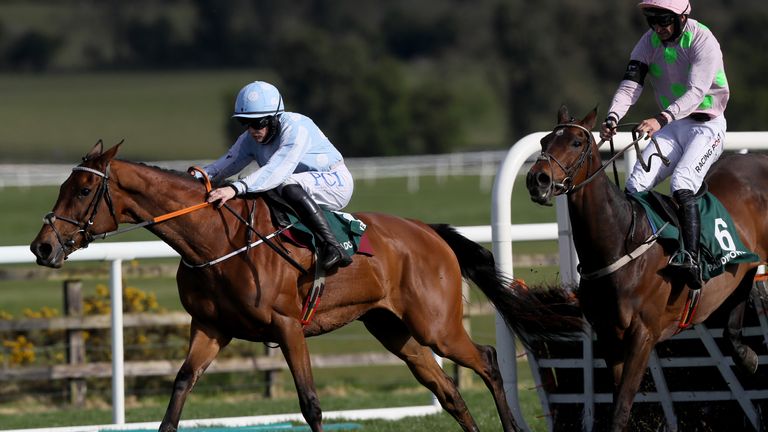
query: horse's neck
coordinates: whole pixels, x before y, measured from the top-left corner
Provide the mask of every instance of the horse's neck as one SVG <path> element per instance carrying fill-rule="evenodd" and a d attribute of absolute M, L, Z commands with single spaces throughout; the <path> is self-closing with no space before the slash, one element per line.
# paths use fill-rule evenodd
<path fill-rule="evenodd" d="M 188 180 L 174 173 L 150 167 L 123 161 L 112 161 L 113 178 L 117 181 L 111 188 L 121 223 L 141 223 L 206 201 L 203 185 L 193 182 L 192 177 Z M 181 253 L 186 251 L 203 240 L 205 227 L 210 227 L 211 223 L 200 218 L 205 213 L 209 213 L 211 209 L 202 209 L 190 214 L 190 216 L 173 218 L 158 224 L 153 224 L 146 228 Z M 191 224 L 201 224 L 199 228 L 195 229 L 190 227 Z"/>
<path fill-rule="evenodd" d="M 569 211 L 573 229 L 574 243 L 581 262 L 587 266 L 591 263 L 598 265 L 606 265 L 605 259 L 616 259 L 626 253 L 626 239 L 633 227 L 633 217 L 631 204 L 624 194 L 614 185 L 610 181 L 604 172 L 583 188 L 569 195 Z"/>

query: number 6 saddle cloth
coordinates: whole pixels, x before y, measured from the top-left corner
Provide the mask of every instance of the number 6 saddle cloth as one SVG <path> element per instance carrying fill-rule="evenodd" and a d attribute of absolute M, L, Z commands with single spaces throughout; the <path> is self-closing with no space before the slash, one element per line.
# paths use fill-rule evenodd
<path fill-rule="evenodd" d="M 717 198 L 709 192 L 705 192 L 698 198 L 698 205 L 701 216 L 701 225 L 699 265 L 702 270 L 702 278 L 704 282 L 724 272 L 726 265 L 739 263 L 756 262 L 760 260 L 756 254 L 746 249 L 739 237 L 729 213 Z M 675 210 L 677 206 L 672 198 L 654 191 L 647 191 L 627 195 L 642 205 L 646 212 L 647 218 L 655 234 L 660 228 L 659 239 L 665 247 L 675 252 L 669 262 L 675 261 L 683 247 L 681 232 Z"/>

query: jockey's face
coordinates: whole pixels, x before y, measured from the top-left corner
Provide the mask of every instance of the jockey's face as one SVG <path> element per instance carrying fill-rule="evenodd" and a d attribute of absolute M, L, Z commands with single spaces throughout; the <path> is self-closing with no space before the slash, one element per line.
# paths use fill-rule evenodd
<path fill-rule="evenodd" d="M 678 19 L 678 16 L 670 11 L 667 11 L 659 9 L 653 9 L 646 11 L 645 16 L 648 24 L 651 28 L 663 42 L 669 42 L 675 33 L 675 26 Z M 685 24 L 685 14 L 680 19 L 681 26 Z"/>
<path fill-rule="evenodd" d="M 249 124 L 248 129 L 249 134 L 251 135 L 253 139 L 260 143 L 263 143 L 267 135 L 269 127 L 256 128 L 253 124 Z"/>
<path fill-rule="evenodd" d="M 267 136 L 269 131 L 269 125 L 270 121 L 269 117 L 260 117 L 262 118 L 249 119 L 240 119 L 241 123 L 245 125 L 250 135 L 259 143 L 263 143 Z"/>

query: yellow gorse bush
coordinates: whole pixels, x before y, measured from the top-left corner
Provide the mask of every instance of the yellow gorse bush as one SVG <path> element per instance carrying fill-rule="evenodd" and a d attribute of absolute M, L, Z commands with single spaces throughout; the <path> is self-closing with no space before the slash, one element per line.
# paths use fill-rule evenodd
<path fill-rule="evenodd" d="M 23 335 L 19 335 L 14 340 L 4 340 L 2 344 L 9 352 L 9 360 L 12 365 L 19 365 L 32 364 L 35 360 L 35 355 L 34 344 Z"/>

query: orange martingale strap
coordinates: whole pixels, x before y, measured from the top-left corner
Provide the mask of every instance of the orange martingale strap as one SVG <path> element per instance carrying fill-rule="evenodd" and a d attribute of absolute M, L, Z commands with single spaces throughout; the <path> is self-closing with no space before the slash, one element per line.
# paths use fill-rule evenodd
<path fill-rule="evenodd" d="M 157 223 L 198 210 L 211 205 L 209 202 L 204 202 L 156 217 L 151 220 L 152 223 Z M 211 192 L 211 185 L 210 180 L 206 172 L 202 169 L 196 166 L 192 166 L 187 171 L 191 173 L 196 172 L 201 173 L 203 182 L 206 188 L 206 192 Z"/>

